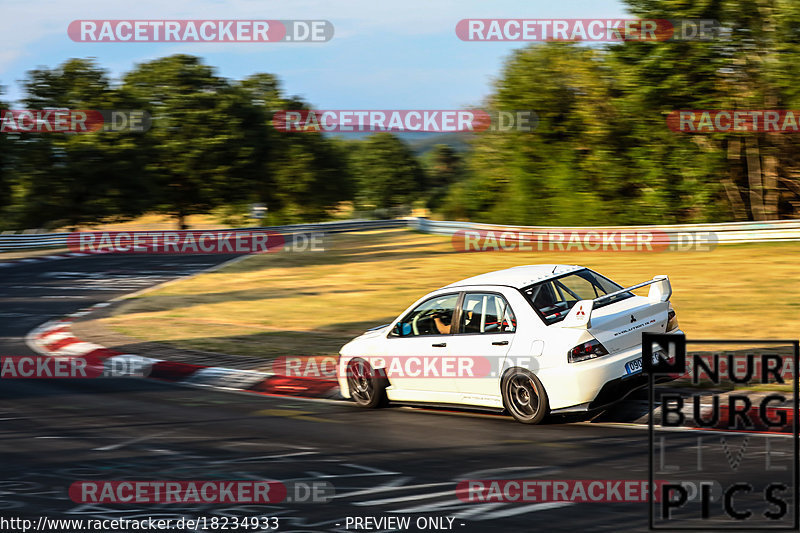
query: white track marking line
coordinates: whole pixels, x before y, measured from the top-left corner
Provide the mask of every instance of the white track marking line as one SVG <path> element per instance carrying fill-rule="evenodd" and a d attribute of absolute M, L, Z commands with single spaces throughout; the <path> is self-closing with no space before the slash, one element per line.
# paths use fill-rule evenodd
<path fill-rule="evenodd" d="M 394 513 L 412 514 L 417 513 L 424 513 L 444 508 L 447 509 L 460 507 L 468 503 L 457 499 L 450 499 L 444 501 L 407 508 L 389 511 L 389 512 Z"/>
<path fill-rule="evenodd" d="M 240 458 L 212 461 L 208 464 L 225 464 L 230 463 L 251 462 L 256 460 L 269 459 L 275 459 L 293 457 L 310 455 L 314 455 L 320 453 L 315 451 L 306 451 L 304 452 L 297 452 L 274 455 L 269 455 L 254 457 Z"/>
<path fill-rule="evenodd" d="M 384 475 L 388 474 L 395 475 L 399 475 L 399 472 L 392 472 L 380 469 L 367 466 L 348 463 L 344 463 L 343 462 L 344 466 L 348 466 L 354 468 L 363 470 L 372 474 L 379 475 Z"/>
<path fill-rule="evenodd" d="M 490 520 L 498 518 L 502 518 L 527 513 L 559 508 L 574 505 L 574 502 L 543 502 L 519 507 L 515 506 L 507 509 L 492 512 L 480 517 L 479 520 Z"/>
<path fill-rule="evenodd" d="M 455 514 L 453 516 L 458 519 L 464 519 L 469 518 L 475 515 L 480 515 L 495 508 L 503 506 L 505 504 L 502 502 L 494 502 L 492 503 L 486 503 L 477 505 L 474 507 Z"/>
<path fill-rule="evenodd" d="M 333 495 L 332 499 L 356 496 L 381 492 L 400 490 L 404 488 L 399 485 L 401 485 L 412 478 L 410 477 L 402 477 L 388 482 L 381 486 L 359 490 L 353 492 Z"/>
<path fill-rule="evenodd" d="M 333 499 L 365 495 L 384 492 L 394 492 L 415 489 L 449 485 L 452 483 L 447 482 L 412 485 L 402 485 L 402 483 L 411 479 L 410 477 L 404 477 L 390 482 L 386 484 L 377 487 L 365 489 L 353 492 L 334 495 Z"/>
<path fill-rule="evenodd" d="M 110 451 L 118 449 L 123 447 L 159 436 L 169 434 L 175 431 L 166 432 L 158 433 L 151 435 L 143 436 L 120 443 L 96 448 L 92 449 L 92 451 Z"/>
<path fill-rule="evenodd" d="M 452 496 L 455 491 L 453 490 L 449 490 L 440 492 L 414 495 L 378 500 L 374 500 L 363 502 L 354 502 L 354 505 L 361 506 L 381 505 L 385 504 L 398 503 L 409 501 L 416 501 L 444 496 Z"/>

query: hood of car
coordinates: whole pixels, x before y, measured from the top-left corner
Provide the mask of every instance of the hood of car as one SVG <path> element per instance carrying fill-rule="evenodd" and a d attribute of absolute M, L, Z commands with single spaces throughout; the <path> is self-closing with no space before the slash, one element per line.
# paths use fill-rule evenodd
<path fill-rule="evenodd" d="M 388 330 L 389 324 L 384 325 L 371 328 L 352 340 L 366 340 L 378 337 L 385 336 Z"/>
<path fill-rule="evenodd" d="M 384 325 L 375 327 L 368 330 L 362 334 L 356 337 L 341 348 L 340 353 L 346 355 L 349 350 L 354 348 L 358 351 L 366 349 L 374 342 L 378 339 L 385 337 L 390 324 L 386 324 Z"/>

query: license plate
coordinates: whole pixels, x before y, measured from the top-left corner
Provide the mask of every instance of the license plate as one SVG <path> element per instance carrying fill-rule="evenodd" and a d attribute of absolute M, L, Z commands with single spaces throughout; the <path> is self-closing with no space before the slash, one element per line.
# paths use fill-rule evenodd
<path fill-rule="evenodd" d="M 638 373 L 642 371 L 642 360 L 643 359 L 639 358 L 629 362 L 625 366 L 627 375 Z"/>
<path fill-rule="evenodd" d="M 642 358 L 638 358 L 625 364 L 626 374 L 630 375 L 638 373 L 642 371 Z M 652 355 L 652 360 L 654 364 L 657 364 L 663 352 L 662 350 L 657 350 Z"/>

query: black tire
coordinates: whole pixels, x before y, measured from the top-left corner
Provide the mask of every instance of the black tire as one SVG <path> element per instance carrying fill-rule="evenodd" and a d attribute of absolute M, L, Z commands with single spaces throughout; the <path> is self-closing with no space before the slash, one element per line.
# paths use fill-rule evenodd
<path fill-rule="evenodd" d="M 389 402 L 386 393 L 386 388 L 388 383 L 383 372 L 374 370 L 366 360 L 359 358 L 354 358 L 347 363 L 347 383 L 351 399 L 360 407 L 369 408 L 383 407 Z"/>
<path fill-rule="evenodd" d="M 539 379 L 530 371 L 520 368 L 515 368 L 508 371 L 502 380 L 501 389 L 504 405 L 507 411 L 519 422 L 527 424 L 538 424 L 549 414 L 549 404 L 546 392 Z"/>

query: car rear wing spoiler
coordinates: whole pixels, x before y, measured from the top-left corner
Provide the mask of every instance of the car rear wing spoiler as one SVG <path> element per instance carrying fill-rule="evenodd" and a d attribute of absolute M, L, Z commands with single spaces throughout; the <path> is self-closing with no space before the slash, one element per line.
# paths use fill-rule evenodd
<path fill-rule="evenodd" d="M 571 328 L 586 329 L 591 328 L 591 315 L 596 305 L 614 297 L 649 285 L 650 289 L 647 297 L 652 300 L 659 302 L 664 302 L 668 301 L 672 294 L 671 284 L 667 275 L 657 275 L 652 279 L 602 296 L 592 300 L 581 300 L 576 303 L 559 326 Z"/>

